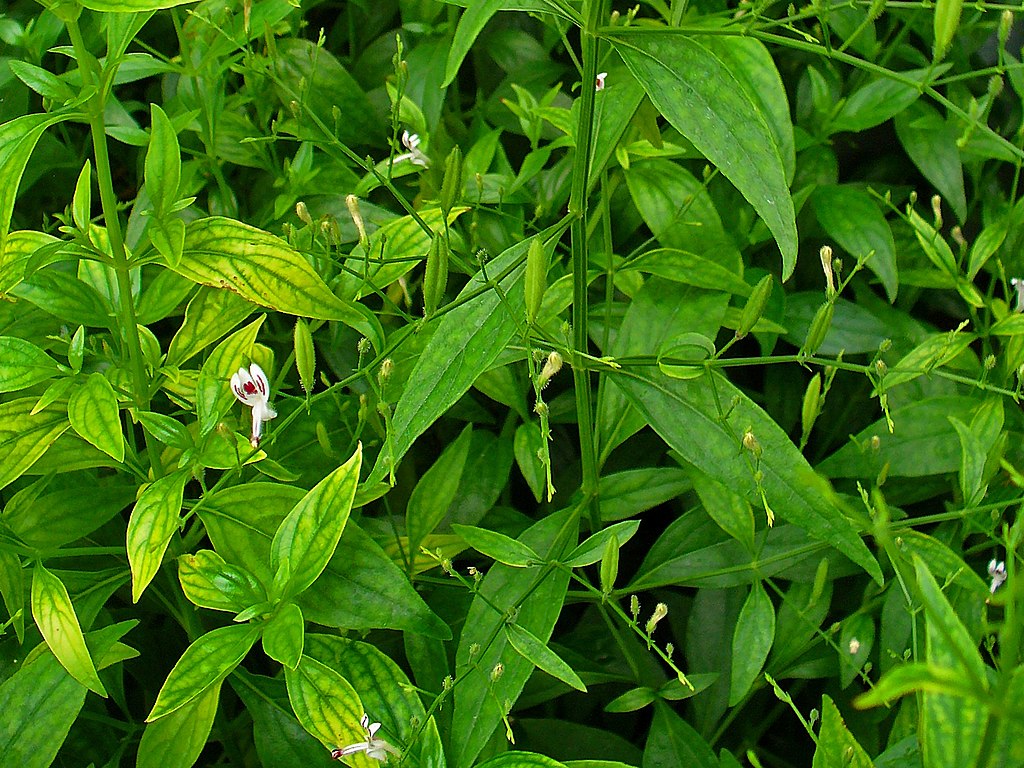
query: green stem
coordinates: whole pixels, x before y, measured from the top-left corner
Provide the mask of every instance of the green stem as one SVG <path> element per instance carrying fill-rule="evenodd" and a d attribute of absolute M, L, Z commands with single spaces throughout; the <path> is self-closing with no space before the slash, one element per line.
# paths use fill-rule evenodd
<path fill-rule="evenodd" d="M 132 291 L 130 267 L 117 210 L 117 201 L 113 187 L 111 169 L 105 133 L 104 111 L 106 91 L 95 68 L 96 62 L 88 50 L 76 21 L 67 21 L 66 25 L 79 63 L 84 88 L 95 87 L 96 91 L 89 102 L 88 111 L 101 203 L 115 271 L 122 324 L 134 378 L 133 400 L 136 407 L 143 410 L 148 409 L 149 393 Z"/>
<path fill-rule="evenodd" d="M 132 396 L 134 406 L 139 410 L 149 410 L 150 394 L 132 289 L 131 270 L 117 209 L 117 200 L 114 190 L 104 122 L 106 85 L 102 82 L 96 59 L 89 52 L 76 20 L 66 20 L 66 26 L 78 60 L 84 89 L 96 88 L 87 106 L 96 167 L 96 176 L 107 235 L 110 246 L 118 293 L 118 318 L 123 329 L 122 345 L 126 346 L 134 381 Z M 144 438 L 150 463 L 156 476 L 160 477 L 163 473 L 159 452 Z"/>
<path fill-rule="evenodd" d="M 582 467 L 582 493 L 588 508 L 591 531 L 600 531 L 601 521 L 598 495 L 598 472 L 589 371 L 582 363 L 581 355 L 588 350 L 588 282 L 587 277 L 589 261 L 587 234 L 588 230 L 587 193 L 589 183 L 596 80 L 598 59 L 598 39 L 595 32 L 606 15 L 605 0 L 589 0 L 584 6 L 585 24 L 581 31 L 581 50 L 583 65 L 579 116 L 576 133 L 576 150 L 568 211 L 573 218 L 570 231 L 573 277 L 573 295 L 572 318 L 574 354 L 572 362 Z"/>

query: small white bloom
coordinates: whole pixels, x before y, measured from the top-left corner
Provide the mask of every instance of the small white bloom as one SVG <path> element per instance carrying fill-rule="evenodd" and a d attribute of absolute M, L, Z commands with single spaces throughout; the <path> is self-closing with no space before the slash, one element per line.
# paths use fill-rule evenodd
<path fill-rule="evenodd" d="M 1016 292 L 1016 300 L 1015 311 L 1020 312 L 1024 312 L 1024 280 L 1014 277 L 1016 278 L 1011 278 L 1010 283 Z"/>
<path fill-rule="evenodd" d="M 859 652 L 861 645 L 860 641 L 855 637 L 850 639 L 848 646 L 848 648 L 850 655 L 855 655 Z"/>
<path fill-rule="evenodd" d="M 409 152 L 394 157 L 393 163 L 396 163 L 407 160 L 422 167 L 427 167 L 429 164 L 429 159 L 419 148 L 421 140 L 418 134 L 403 131 L 401 139 L 403 145 Z"/>
<path fill-rule="evenodd" d="M 258 364 L 253 363 L 248 370 L 242 367 L 231 377 L 231 389 L 238 400 L 252 409 L 252 430 L 250 442 L 254 448 L 258 448 L 262 435 L 263 423 L 276 417 L 277 413 L 269 405 L 270 386 L 267 377 Z"/>
<path fill-rule="evenodd" d="M 608 72 L 603 72 L 596 75 L 596 79 L 595 90 L 599 92 L 605 88 L 605 82 Z"/>
<path fill-rule="evenodd" d="M 1004 561 L 999 561 L 992 559 L 988 565 L 988 572 L 991 579 L 990 592 L 994 594 L 997 589 L 1007 580 L 1007 573 Z"/>
<path fill-rule="evenodd" d="M 400 751 L 382 739 L 374 738 L 382 723 L 370 723 L 368 715 L 364 713 L 359 723 L 366 734 L 366 740 L 332 750 L 331 755 L 332 759 L 339 760 L 343 757 L 361 752 L 366 752 L 367 756 L 386 763 L 388 753 L 398 756 L 402 755 Z"/>

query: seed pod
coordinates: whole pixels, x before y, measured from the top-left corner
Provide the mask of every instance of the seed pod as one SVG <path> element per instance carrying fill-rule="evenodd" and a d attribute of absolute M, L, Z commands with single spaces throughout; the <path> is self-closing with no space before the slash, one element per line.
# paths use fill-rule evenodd
<path fill-rule="evenodd" d="M 773 288 L 773 278 L 769 275 L 765 275 L 754 288 L 749 296 L 742 312 L 739 325 L 735 332 L 736 338 L 741 339 L 747 335 L 761 317 L 769 299 Z"/>
<path fill-rule="evenodd" d="M 449 250 L 443 235 L 435 232 L 428 253 L 423 286 L 424 306 L 424 316 L 428 318 L 433 315 L 443 298 L 447 283 L 448 273 Z"/>
<path fill-rule="evenodd" d="M 303 391 L 308 394 L 312 391 L 315 380 L 315 370 L 316 364 L 315 349 L 308 323 L 303 318 L 297 318 L 294 332 L 294 347 L 297 369 Z"/>
<path fill-rule="evenodd" d="M 600 582 L 602 594 L 608 595 L 612 592 L 618 574 L 619 560 L 619 544 L 618 537 L 613 533 L 606 543 L 601 561 L 600 570 Z"/>
<path fill-rule="evenodd" d="M 801 419 L 802 429 L 801 445 L 805 444 L 819 414 L 821 389 L 822 383 L 820 374 L 815 374 L 809 382 L 804 394 Z"/>
<path fill-rule="evenodd" d="M 949 49 L 960 22 L 963 0 L 937 0 L 934 11 L 933 24 L 934 39 L 933 44 L 933 61 L 937 62 L 943 58 Z"/>
<path fill-rule="evenodd" d="M 527 319 L 530 324 L 534 323 L 541 307 L 546 289 L 549 258 L 547 250 L 539 238 L 535 238 L 531 243 L 528 251 L 525 278 L 525 292 Z"/>
<path fill-rule="evenodd" d="M 834 304 L 825 301 L 818 309 L 809 328 L 802 352 L 803 355 L 808 356 L 815 354 L 823 342 L 830 328 L 834 311 Z"/>
<path fill-rule="evenodd" d="M 455 146 L 448 155 L 445 164 L 445 169 L 440 196 L 440 206 L 446 217 L 461 196 L 463 183 L 462 153 L 459 147 Z"/>

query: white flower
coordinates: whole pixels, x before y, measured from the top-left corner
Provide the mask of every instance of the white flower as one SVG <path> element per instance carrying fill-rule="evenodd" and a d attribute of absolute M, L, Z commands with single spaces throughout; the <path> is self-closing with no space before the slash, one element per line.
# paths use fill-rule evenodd
<path fill-rule="evenodd" d="M 332 759 L 339 760 L 343 757 L 361 752 L 366 752 L 367 756 L 385 763 L 389 752 L 397 757 L 401 755 L 400 751 L 382 739 L 374 738 L 382 723 L 370 723 L 368 715 L 364 713 L 361 719 L 360 724 L 366 735 L 367 740 L 332 750 L 331 755 Z"/>
<path fill-rule="evenodd" d="M 1016 278 L 1011 278 L 1010 283 L 1016 292 L 1016 300 L 1015 311 L 1020 312 L 1024 312 L 1024 280 L 1014 277 Z"/>
<path fill-rule="evenodd" d="M 605 82 L 608 72 L 603 72 L 596 75 L 596 79 L 595 90 L 599 92 L 605 88 Z"/>
<path fill-rule="evenodd" d="M 253 363 L 247 371 L 243 366 L 231 377 L 231 387 L 234 394 L 239 401 L 252 408 L 252 430 L 250 442 L 254 448 L 258 448 L 262 435 L 263 422 L 273 419 L 278 415 L 269 405 L 270 386 L 267 377 L 258 364 Z"/>
<path fill-rule="evenodd" d="M 991 579 L 990 592 L 994 594 L 997 589 L 1006 581 L 1007 577 L 1005 562 L 992 559 L 988 565 L 988 572 Z"/>
<path fill-rule="evenodd" d="M 427 167 L 429 164 L 429 159 L 419 148 L 421 140 L 417 134 L 403 131 L 401 139 L 403 145 L 409 152 L 394 157 L 393 163 L 396 163 L 407 160 L 422 167 Z"/>

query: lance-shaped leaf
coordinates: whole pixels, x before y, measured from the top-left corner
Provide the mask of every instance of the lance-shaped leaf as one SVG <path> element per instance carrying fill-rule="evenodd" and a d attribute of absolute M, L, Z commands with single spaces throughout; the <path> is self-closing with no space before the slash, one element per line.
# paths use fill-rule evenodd
<path fill-rule="evenodd" d="M 67 114 L 32 114 L 16 118 L 0 126 L 0 177 L 4 182 L 0 187 L 0 254 L 4 250 L 19 184 L 29 157 L 46 128 L 69 118 Z"/>
<path fill-rule="evenodd" d="M 775 612 L 771 601 L 760 582 L 755 582 L 740 612 L 734 631 L 732 645 L 733 655 L 729 704 L 733 706 L 742 701 L 758 676 L 771 648 L 775 633 Z"/>
<path fill-rule="evenodd" d="M 257 578 L 244 567 L 228 563 L 218 553 L 211 550 L 201 550 L 194 554 L 185 554 L 178 559 L 178 576 L 185 596 L 196 605 L 207 608 L 237 613 L 253 605 L 266 601 L 265 590 Z"/>
<path fill-rule="evenodd" d="M 509 643 L 518 653 L 545 672 L 579 691 L 587 692 L 586 686 L 572 668 L 543 642 L 527 630 L 515 624 L 506 624 L 505 629 L 506 637 Z"/>
<path fill-rule="evenodd" d="M 317 579 L 333 555 L 350 513 L 360 472 L 362 453 L 361 443 L 351 458 L 319 483 L 300 500 L 284 519 L 276 532 L 271 547 L 271 566 L 275 573 L 275 589 L 280 590 L 277 597 L 286 600 L 301 593 Z"/>
<path fill-rule="evenodd" d="M 0 392 L 11 392 L 26 388 L 51 378 L 60 371 L 60 366 L 40 348 L 29 342 L 16 337 L 0 336 Z"/>
<path fill-rule="evenodd" d="M 147 724 L 139 745 L 136 768 L 193 768 L 207 742 L 218 706 L 221 680 L 209 687 L 194 699 L 171 714 Z"/>
<path fill-rule="evenodd" d="M 683 135 L 729 179 L 760 215 L 774 236 L 782 254 L 784 281 L 792 274 L 796 262 L 797 240 L 794 208 L 777 139 L 769 127 L 769 122 L 761 107 L 750 98 L 748 89 L 732 71 L 736 61 L 726 61 L 700 41 L 680 34 L 645 31 L 644 35 L 632 35 L 611 41 L 632 73 L 644 87 L 652 101 L 673 127 Z M 732 43 L 732 38 L 722 38 L 714 48 Z"/>
<path fill-rule="evenodd" d="M 124 443 L 121 428 L 117 398 L 112 386 L 103 374 L 97 372 L 89 375 L 85 383 L 73 391 L 68 404 L 68 416 L 72 426 L 79 435 L 118 462 L 124 461 Z"/>
<path fill-rule="evenodd" d="M 455 524 L 452 529 L 471 546 L 479 552 L 497 561 L 513 567 L 525 567 L 532 564 L 538 564 L 544 560 L 527 545 L 498 532 L 478 527 Z"/>
<path fill-rule="evenodd" d="M 179 517 L 185 484 L 191 475 L 185 471 L 179 471 L 159 479 L 147 487 L 135 504 L 127 528 L 127 551 L 132 574 L 132 591 L 133 603 L 137 601 L 158 570 L 171 537 L 179 526 Z"/>
<path fill-rule="evenodd" d="M 363 706 L 357 693 L 343 676 L 326 665 L 304 654 L 295 669 L 284 668 L 289 699 L 296 717 L 303 727 L 329 749 L 365 740 L 364 732 L 359 724 L 364 712 Z"/>
<path fill-rule="evenodd" d="M 169 674 L 146 721 L 151 722 L 172 713 L 195 699 L 210 687 L 222 680 L 242 661 L 260 635 L 261 627 L 246 624 L 222 627 L 202 635 L 188 647 Z"/>
<path fill-rule="evenodd" d="M 303 256 L 284 241 L 265 231 L 228 218 L 211 217 L 194 221 L 188 228 L 181 261 L 173 267 L 178 273 L 198 283 L 231 290 L 254 303 L 290 314 L 319 319 L 340 321 L 362 333 L 379 349 L 382 345 L 383 333 L 379 323 L 365 307 L 338 299 Z"/>
<path fill-rule="evenodd" d="M 55 656 L 72 677 L 87 688 L 103 696 L 107 695 L 88 650 L 82 629 L 66 588 L 60 579 L 38 563 L 34 570 L 32 584 L 32 612 L 35 622 L 47 644 Z"/>
<path fill-rule="evenodd" d="M 304 639 L 304 622 L 301 609 L 292 602 L 282 606 L 278 612 L 265 626 L 262 641 L 263 647 L 268 656 L 289 669 L 295 670 L 303 653 Z"/>

